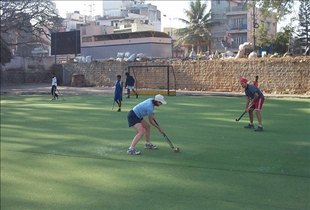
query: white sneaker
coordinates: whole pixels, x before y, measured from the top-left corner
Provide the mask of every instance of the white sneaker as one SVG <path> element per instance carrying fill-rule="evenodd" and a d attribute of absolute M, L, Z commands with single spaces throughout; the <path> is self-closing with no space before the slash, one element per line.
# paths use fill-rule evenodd
<path fill-rule="evenodd" d="M 156 146 L 151 143 L 146 143 L 144 148 L 147 149 L 153 149 L 153 150 L 157 149 L 157 146 Z"/>
<path fill-rule="evenodd" d="M 141 152 L 136 150 L 135 148 L 128 148 L 127 153 L 127 154 L 136 155 L 140 155 Z"/>

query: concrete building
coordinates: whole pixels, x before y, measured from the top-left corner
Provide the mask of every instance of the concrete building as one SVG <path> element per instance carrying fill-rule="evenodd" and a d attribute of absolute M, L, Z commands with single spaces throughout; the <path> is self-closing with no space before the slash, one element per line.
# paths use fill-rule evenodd
<path fill-rule="evenodd" d="M 72 13 L 67 13 L 66 19 L 65 19 L 64 23 L 65 31 L 68 31 L 79 30 L 81 26 L 85 25 L 87 23 L 91 22 L 91 17 L 80 13 L 79 11 L 75 11 Z"/>
<path fill-rule="evenodd" d="M 107 25 L 112 25 L 114 28 L 116 33 L 143 31 L 153 30 L 156 31 L 161 31 L 161 14 L 159 10 L 157 10 L 157 6 L 150 4 L 145 4 L 145 0 L 124 0 L 120 1 L 103 1 L 103 17 L 97 19 L 95 24 L 100 25 L 102 24 Z M 109 23 L 109 19 L 115 19 Z"/>
<path fill-rule="evenodd" d="M 222 23 L 218 26 L 212 28 L 211 33 L 212 36 L 211 49 L 214 53 L 215 51 L 222 52 L 226 49 L 237 53 L 239 45 L 245 42 L 250 42 L 256 45 L 255 35 L 258 31 L 258 27 L 263 23 L 268 30 L 268 35 L 271 37 L 275 36 L 277 30 L 276 26 L 276 22 L 274 18 L 262 18 L 257 9 L 251 9 L 247 10 L 247 6 L 253 1 L 243 0 L 225 0 L 227 1 L 219 0 L 215 0 L 211 2 L 211 6 L 212 18 L 217 21 Z"/>
<path fill-rule="evenodd" d="M 79 14 L 79 12 L 71 13 L 67 15 L 66 24 L 66 30 L 80 30 L 81 42 L 81 55 L 86 56 L 90 55 L 97 60 L 107 59 L 111 57 L 116 57 L 117 53 L 121 52 L 125 53 L 128 52 L 137 54 L 142 53 L 148 57 L 153 58 L 171 57 L 171 37 L 161 32 L 161 14 L 157 7 L 153 5 L 144 3 L 144 0 L 123 0 L 121 1 L 103 1 L 103 17 L 97 16 L 93 19 L 89 16 Z"/>
<path fill-rule="evenodd" d="M 127 33 L 132 32 L 145 31 L 154 30 L 154 26 L 149 24 L 148 25 L 148 21 L 145 16 L 135 15 L 134 16 L 130 14 L 126 17 L 96 17 L 96 19 L 95 24 L 101 26 L 112 26 L 114 30 L 114 33 Z"/>
<path fill-rule="evenodd" d="M 83 26 L 82 25 L 80 29 L 81 41 L 84 37 L 85 38 L 95 35 L 101 35 L 112 34 L 114 33 L 114 29 L 113 26 L 96 25 L 93 23 Z"/>
<path fill-rule="evenodd" d="M 145 31 L 141 32 L 119 33 L 100 35 L 94 35 L 86 36 L 88 35 L 81 36 L 81 56 L 91 56 L 97 60 L 103 60 L 116 57 L 118 53 L 123 53 L 136 54 L 143 53 L 146 57 L 151 58 L 158 58 L 171 57 L 171 37 L 165 33 L 161 32 L 149 31 Z"/>
<path fill-rule="evenodd" d="M 95 22 L 95 25 L 106 26 L 112 26 L 114 30 L 113 33 L 125 33 L 143 31 L 161 31 L 161 12 L 157 10 L 157 6 L 150 4 L 144 4 L 145 0 L 127 0 L 117 1 L 102 1 L 103 8 L 103 17 L 98 16 L 94 17 L 82 14 L 78 10 L 73 13 L 67 13 L 67 16 L 64 22 L 65 31 L 79 30 L 81 26 L 89 25 L 93 22 Z M 99 35 L 96 31 L 91 35 Z"/>

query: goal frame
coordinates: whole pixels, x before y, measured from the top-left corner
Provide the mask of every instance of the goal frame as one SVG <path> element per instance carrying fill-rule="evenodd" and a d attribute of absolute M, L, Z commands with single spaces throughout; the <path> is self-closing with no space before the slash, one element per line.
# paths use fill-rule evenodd
<path fill-rule="evenodd" d="M 137 67 L 138 69 L 145 68 L 166 68 L 167 70 L 167 95 L 170 96 L 170 68 L 174 68 L 172 66 L 168 65 L 145 65 L 143 66 L 128 66 L 128 71 L 129 75 L 131 70 L 132 70 L 135 78 L 136 78 L 135 75 L 134 71 Z M 137 86 L 138 82 L 136 79 L 135 86 L 136 84 L 136 88 L 137 90 Z M 174 77 L 176 76 L 173 73 Z M 175 85 L 176 87 L 176 84 Z"/>

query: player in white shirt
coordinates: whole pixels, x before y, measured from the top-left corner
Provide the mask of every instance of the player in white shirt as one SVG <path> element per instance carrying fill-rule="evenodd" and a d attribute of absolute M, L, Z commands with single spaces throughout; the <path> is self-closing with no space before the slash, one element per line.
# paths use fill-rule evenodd
<path fill-rule="evenodd" d="M 52 73 L 52 84 L 51 93 L 53 97 L 52 100 L 58 99 L 58 94 L 56 93 L 57 87 L 57 79 L 54 73 Z"/>

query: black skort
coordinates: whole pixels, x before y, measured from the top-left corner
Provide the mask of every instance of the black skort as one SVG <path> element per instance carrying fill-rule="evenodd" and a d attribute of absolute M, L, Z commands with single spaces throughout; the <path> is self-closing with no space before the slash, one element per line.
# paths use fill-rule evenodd
<path fill-rule="evenodd" d="M 128 114 L 127 113 L 127 118 L 129 127 L 131 127 L 138 123 L 142 123 L 140 122 L 144 119 L 142 118 L 143 119 L 138 118 L 136 114 L 135 114 L 133 110 L 130 110 Z"/>

